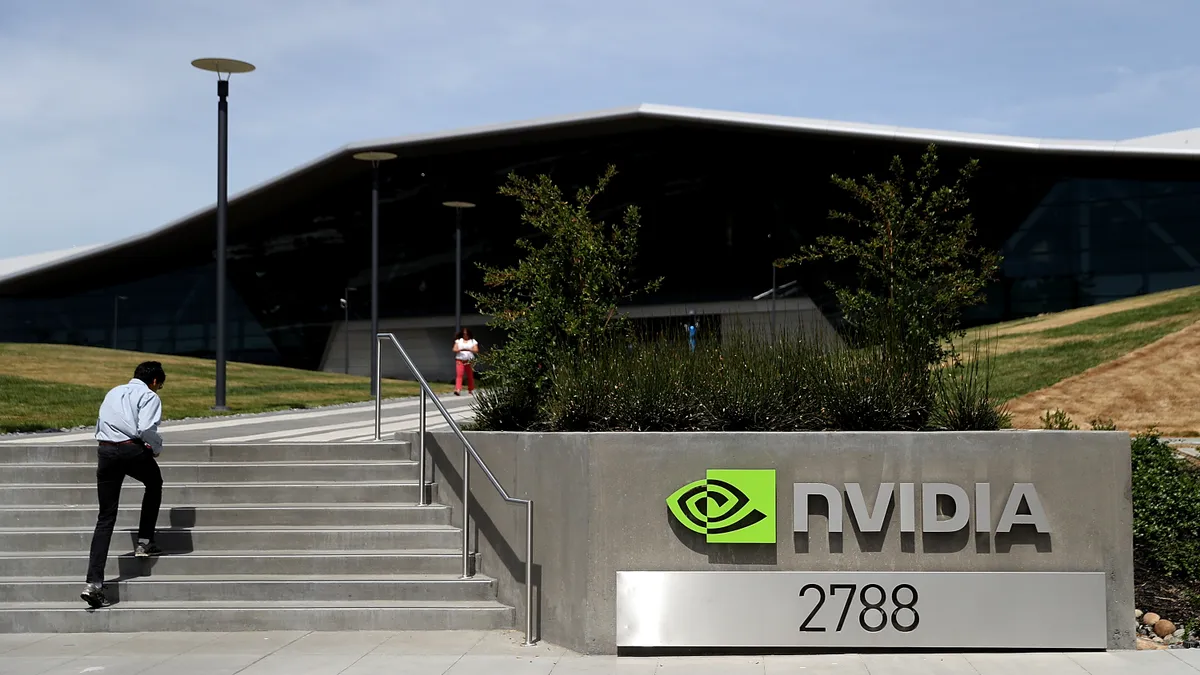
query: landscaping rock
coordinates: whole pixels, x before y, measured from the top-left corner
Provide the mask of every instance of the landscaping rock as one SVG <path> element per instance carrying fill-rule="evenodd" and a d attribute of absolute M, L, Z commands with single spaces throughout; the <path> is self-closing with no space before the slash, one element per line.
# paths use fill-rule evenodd
<path fill-rule="evenodd" d="M 1163 649 L 1166 647 L 1155 643 L 1151 640 L 1144 637 L 1138 637 L 1136 641 L 1136 650 L 1156 650 Z"/>
<path fill-rule="evenodd" d="M 1158 622 L 1161 618 L 1161 616 L 1153 612 L 1149 612 L 1144 614 L 1141 618 L 1144 625 L 1152 626 Z"/>
<path fill-rule="evenodd" d="M 1135 609 L 1135 619 L 1140 619 L 1143 615 L 1143 611 L 1139 609 Z"/>
<path fill-rule="evenodd" d="M 1173 635 L 1174 637 L 1182 639 L 1185 635 L 1185 629 L 1181 628 L 1180 628 L 1175 631 Z"/>
<path fill-rule="evenodd" d="M 1176 630 L 1174 623 L 1165 619 L 1161 619 L 1153 625 L 1154 633 L 1161 638 L 1165 638 L 1174 634 Z"/>

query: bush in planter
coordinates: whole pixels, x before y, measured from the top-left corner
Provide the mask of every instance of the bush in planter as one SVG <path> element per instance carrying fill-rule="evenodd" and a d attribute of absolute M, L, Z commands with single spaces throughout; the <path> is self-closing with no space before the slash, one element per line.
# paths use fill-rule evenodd
<path fill-rule="evenodd" d="M 701 344 L 693 353 L 683 340 L 628 341 L 595 346 L 558 359 L 551 368 L 550 385 L 536 428 L 561 431 L 629 430 L 634 431 L 795 431 L 818 430 L 918 430 L 926 427 L 933 401 L 933 388 L 921 354 L 904 350 L 882 337 L 871 346 L 852 348 L 801 335 L 786 335 L 773 339 L 756 333 L 727 331 L 719 344 Z"/>
<path fill-rule="evenodd" d="M 978 160 L 970 160 L 951 181 L 941 179 L 935 145 L 928 145 L 919 166 L 910 177 L 900 156 L 892 158 L 889 177 L 881 180 L 871 173 L 858 180 L 834 175 L 831 180 L 857 203 L 857 212 L 830 211 L 830 219 L 847 225 L 857 233 L 851 236 L 826 235 L 794 255 L 775 262 L 779 266 L 817 262 L 852 263 L 859 282 L 853 287 L 842 287 L 829 281 L 848 324 L 861 330 L 889 316 L 903 333 L 905 341 L 921 349 L 929 365 L 944 362 L 950 337 L 961 335 L 962 310 L 982 302 L 984 289 L 999 269 L 1000 255 L 971 245 L 976 233 L 966 186 L 978 169 Z"/>
<path fill-rule="evenodd" d="M 1011 427 L 1011 417 L 1004 402 L 997 400 L 990 392 L 991 354 L 990 349 L 981 347 L 978 341 L 971 346 L 971 352 L 965 361 L 957 358 L 933 371 L 933 384 L 935 392 L 934 410 L 929 423 L 933 429 L 960 431 L 995 430 Z"/>
<path fill-rule="evenodd" d="M 638 285 L 632 278 L 632 266 L 636 255 L 640 216 L 636 207 L 628 207 L 619 226 L 592 219 L 589 207 L 617 173 L 610 165 L 594 187 L 580 188 L 571 200 L 546 174 L 530 179 L 511 174 L 499 193 L 517 199 L 523 209 L 522 220 L 536 231 L 536 236 L 515 243 L 525 254 L 516 266 L 505 268 L 482 267 L 486 291 L 471 293 L 482 313 L 493 317 L 489 325 L 505 335 L 507 340 L 481 357 L 481 364 L 489 369 L 489 387 L 478 398 L 476 426 L 496 430 L 516 430 L 537 427 L 555 361 L 562 353 L 575 354 L 591 345 L 628 335 L 628 319 L 617 311 L 618 305 L 657 287 L 658 281 Z"/>

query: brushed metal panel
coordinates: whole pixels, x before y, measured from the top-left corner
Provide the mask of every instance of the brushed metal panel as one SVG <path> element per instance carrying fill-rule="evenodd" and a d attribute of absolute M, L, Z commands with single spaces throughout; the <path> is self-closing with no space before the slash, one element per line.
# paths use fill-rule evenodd
<path fill-rule="evenodd" d="M 1001 648 L 1106 649 L 1106 580 L 1103 572 L 867 572 L 729 571 L 622 571 L 617 573 L 616 640 L 619 647 L 782 647 L 821 648 Z M 881 610 L 864 608 L 864 587 L 867 604 L 879 604 L 881 588 L 885 596 Z M 898 609 L 895 600 L 914 609 Z M 916 592 L 915 604 L 909 587 Z"/>

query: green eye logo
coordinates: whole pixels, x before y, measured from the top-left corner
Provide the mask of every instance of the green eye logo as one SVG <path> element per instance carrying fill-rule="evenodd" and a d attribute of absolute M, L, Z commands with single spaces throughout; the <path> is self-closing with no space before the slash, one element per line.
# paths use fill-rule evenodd
<path fill-rule="evenodd" d="M 706 471 L 706 478 L 683 486 L 666 500 L 670 511 L 683 526 L 706 537 L 707 543 L 776 543 L 775 491 L 776 487 L 775 470 L 711 470 Z"/>

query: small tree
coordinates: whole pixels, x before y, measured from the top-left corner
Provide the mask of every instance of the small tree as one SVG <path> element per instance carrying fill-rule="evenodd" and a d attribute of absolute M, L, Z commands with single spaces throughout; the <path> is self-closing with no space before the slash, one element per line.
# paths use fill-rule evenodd
<path fill-rule="evenodd" d="M 891 177 L 882 181 L 870 173 L 860 181 L 834 175 L 831 179 L 861 206 L 860 214 L 831 211 L 830 218 L 866 231 L 864 237 L 824 236 L 794 256 L 778 261 L 776 265 L 801 264 L 826 259 L 839 263 L 851 261 L 856 265 L 860 284 L 853 289 L 830 282 L 850 327 L 879 336 L 881 329 L 921 351 L 930 364 L 942 361 L 948 353 L 947 340 L 960 333 L 962 310 L 981 302 L 986 284 L 994 278 L 1000 262 L 998 254 L 970 246 L 975 230 L 965 186 L 978 169 L 978 160 L 969 160 L 952 183 L 940 183 L 936 149 L 931 143 L 924 153 L 914 179 L 906 179 L 902 160 L 898 155 L 891 161 Z"/>
<path fill-rule="evenodd" d="M 486 354 L 482 360 L 489 368 L 489 386 L 479 398 L 481 424 L 489 428 L 524 428 L 533 423 L 550 378 L 549 369 L 565 355 L 572 355 L 594 344 L 602 344 L 628 328 L 628 319 L 618 312 L 618 304 L 657 287 L 658 281 L 639 286 L 631 280 L 641 218 L 635 205 L 626 208 L 620 226 L 593 220 L 588 208 L 617 173 L 610 165 L 594 187 L 581 188 L 570 201 L 548 175 L 541 175 L 531 180 L 511 173 L 499 193 L 516 198 L 523 209 L 522 220 L 532 226 L 540 236 L 515 242 L 524 255 L 515 267 L 502 268 L 482 266 L 486 291 L 471 293 L 481 312 L 492 316 L 491 325 L 507 334 L 507 342 Z"/>

